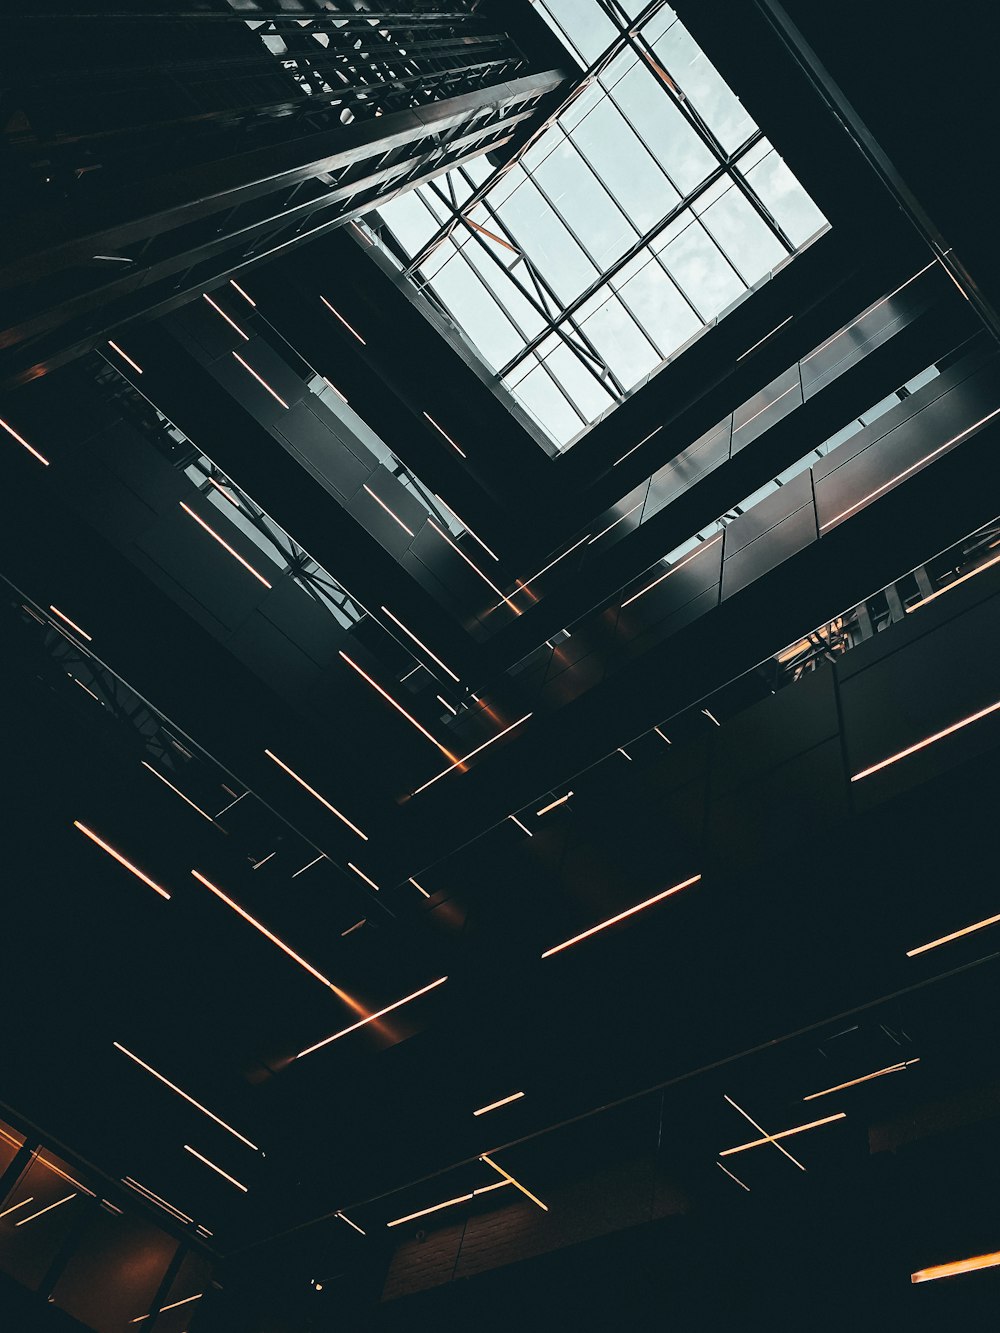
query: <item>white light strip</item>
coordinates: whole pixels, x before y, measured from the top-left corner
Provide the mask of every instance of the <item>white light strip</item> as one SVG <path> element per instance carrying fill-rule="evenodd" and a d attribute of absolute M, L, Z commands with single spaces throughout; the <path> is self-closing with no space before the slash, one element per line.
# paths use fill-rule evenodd
<path fill-rule="evenodd" d="M 445 975 L 417 991 L 338 1032 L 318 1042 L 298 1053 L 296 1059 L 302 1058 L 378 1019 L 441 985 L 449 979 Z"/>
<path fill-rule="evenodd" d="M 708 708 L 703 708 L 699 711 L 718 727 L 721 727 L 721 724 Z"/>
<path fill-rule="evenodd" d="M 473 1116 L 478 1117 L 524 1097 L 525 1093 L 522 1091 L 518 1091 L 474 1111 Z"/>
<path fill-rule="evenodd" d="M 455 681 L 460 683 L 460 678 L 448 667 L 420 640 L 385 606 L 381 605 L 381 610 L 415 643 L 451 677 Z"/>
<path fill-rule="evenodd" d="M 717 1161 L 716 1164 L 720 1169 L 736 1183 L 749 1193 L 750 1191 L 750 1187 L 737 1177 L 720 1162 Z"/>
<path fill-rule="evenodd" d="M 919 469 L 936 456 L 957 443 L 1000 414 L 999 407 L 986 416 L 965 429 L 912 464 L 847 508 L 820 526 L 820 532 L 831 527 L 866 504 L 913 472 Z"/>
<path fill-rule="evenodd" d="M 997 701 L 974 714 L 969 716 L 859 772 L 851 777 L 852 782 L 860 780 L 892 764 L 917 752 L 995 712 L 1000 709 L 1000 701 Z"/>
<path fill-rule="evenodd" d="M 209 304 L 245 341 L 250 341 L 249 337 L 235 322 L 207 293 L 203 293 L 203 297 Z"/>
<path fill-rule="evenodd" d="M 193 809 L 209 822 L 215 823 L 212 817 L 198 806 L 147 762 L 143 760 L 141 765 L 145 768 L 173 791 Z"/>
<path fill-rule="evenodd" d="M 846 1113 L 841 1112 L 814 1121 L 809 1123 L 772 1134 L 767 1134 L 763 1131 L 765 1137 L 723 1150 L 719 1153 L 719 1157 L 733 1155 L 760 1146 L 771 1144 L 777 1145 L 777 1141 L 817 1127 L 842 1120 L 846 1118 Z"/>
<path fill-rule="evenodd" d="M 288 404 L 262 377 L 256 370 L 252 367 L 236 352 L 232 351 L 234 357 L 251 375 L 283 408 L 288 409 Z"/>
<path fill-rule="evenodd" d="M 363 1229 L 349 1218 L 342 1212 L 337 1211 L 336 1216 L 361 1235 L 366 1237 L 367 1233 Z"/>
<path fill-rule="evenodd" d="M 338 398 L 342 400 L 346 404 L 348 404 L 348 399 L 325 375 L 321 377 L 328 388 L 332 390 Z"/>
<path fill-rule="evenodd" d="M 567 802 L 575 793 L 571 790 L 560 797 L 536 811 L 536 817 L 539 817 L 549 812 L 559 806 Z"/>
<path fill-rule="evenodd" d="M 616 460 L 613 466 L 617 466 L 649 440 L 663 429 L 662 424 L 654 430 L 626 452 L 626 453 Z"/>
<path fill-rule="evenodd" d="M 97 694 L 77 678 L 73 677 L 74 682 L 96 701 L 103 705 L 103 701 L 100 700 Z"/>
<path fill-rule="evenodd" d="M 180 507 L 193 519 L 220 545 L 259 581 L 267 590 L 272 587 L 271 583 L 262 575 L 231 546 L 209 525 L 184 502 L 180 502 Z"/>
<path fill-rule="evenodd" d="M 792 385 L 771 402 L 767 404 L 752 416 L 733 429 L 733 435 L 750 424 L 772 408 L 776 403 L 781 401 L 786 396 L 799 388 L 798 383 Z"/>
<path fill-rule="evenodd" d="M 589 533 L 584 536 L 572 546 L 526 580 L 516 580 L 519 586 L 513 595 L 528 589 L 532 581 L 538 578 L 575 551 L 589 539 Z"/>
<path fill-rule="evenodd" d="M 624 748 L 618 747 L 617 752 L 621 754 L 628 760 L 632 763 L 632 758 Z"/>
<path fill-rule="evenodd" d="M 529 713 L 508 726 L 491 738 L 460 759 L 454 761 L 450 766 L 415 790 L 412 794 L 416 795 L 427 789 L 431 785 L 450 772 L 463 765 L 470 759 L 506 735 L 531 717 L 533 713 Z"/>
<path fill-rule="evenodd" d="M 184 1145 L 185 1150 L 237 1188 L 244 1193 L 248 1193 L 249 1191 L 247 1186 L 236 1179 L 213 1162 L 189 1145 Z"/>
<path fill-rule="evenodd" d="M 911 1274 L 911 1283 L 916 1284 L 992 1267 L 1000 1266 L 1000 1251 L 931 1266 L 917 1271 Z"/>
<path fill-rule="evenodd" d="M 295 872 L 293 873 L 292 878 L 297 877 L 316 864 L 320 861 L 325 859 L 325 854 L 321 852 L 318 856 Z"/>
<path fill-rule="evenodd" d="M 20 1208 L 34 1201 L 34 1196 L 28 1196 L 28 1197 L 0 1212 L 0 1220 Z"/>
<path fill-rule="evenodd" d="M 900 1072 L 912 1065 L 919 1062 L 919 1057 L 900 1062 L 812 1094 L 805 1096 L 802 1101 L 813 1100 L 896 1072 Z"/>
<path fill-rule="evenodd" d="M 993 557 L 975 569 L 968 572 L 947 585 L 929 594 L 921 600 L 906 607 L 906 612 L 909 613 L 929 604 L 941 596 L 1000 562 L 1000 554 Z"/>
<path fill-rule="evenodd" d="M 709 541 L 701 545 L 695 550 L 641 590 L 621 603 L 621 608 L 623 609 L 639 598 L 708 549 L 722 539 L 722 534 L 718 534 Z"/>
<path fill-rule="evenodd" d="M 412 877 L 408 877 L 408 881 L 417 888 L 420 893 L 426 898 L 429 899 L 432 895 L 425 889 Z"/>
<path fill-rule="evenodd" d="M 47 459 L 21 436 L 8 422 L 0 418 L 0 426 L 5 430 L 21 445 L 39 461 L 45 466 L 49 466 L 49 460 Z"/>
<path fill-rule="evenodd" d="M 439 694 L 435 694 L 437 699 L 453 716 L 457 716 L 457 710 L 446 700 Z"/>
<path fill-rule="evenodd" d="M 336 317 L 341 323 L 362 345 L 366 345 L 365 339 L 353 327 L 332 305 L 322 294 L 320 298 L 323 303 Z"/>
<path fill-rule="evenodd" d="M 489 556 L 499 563 L 499 558 L 472 529 L 443 498 L 435 493 L 434 498 L 447 509 L 465 530 L 482 548 Z"/>
<path fill-rule="evenodd" d="M 371 878 L 352 863 L 348 862 L 348 867 L 371 887 L 374 891 L 380 891 L 378 886 Z"/>
<path fill-rule="evenodd" d="M 367 835 L 327 800 L 322 796 L 269 749 L 265 749 L 264 753 L 268 757 L 297 782 L 316 799 L 336 816 L 358 836 L 365 841 L 369 840 Z"/>
<path fill-rule="evenodd" d="M 913 957 L 952 941 L 993 925 L 1000 922 L 1000 915 L 996 915 L 958 930 L 908 951 L 906 957 Z"/>
<path fill-rule="evenodd" d="M 355 931 L 363 927 L 367 923 L 367 918 L 362 918 L 346 930 L 341 933 L 341 938 L 345 938 Z"/>
<path fill-rule="evenodd" d="M 72 1176 L 38 1153 L 35 1158 L 41 1165 L 52 1171 L 72 1185 L 80 1192 L 93 1198 L 97 1196 L 95 1192 L 84 1186 Z"/>
<path fill-rule="evenodd" d="M 672 743 L 668 737 L 662 732 L 658 726 L 654 726 L 653 730 L 664 740 L 666 744 L 671 745 Z"/>
<path fill-rule="evenodd" d="M 595 536 L 588 538 L 588 544 L 593 544 L 632 514 L 642 507 L 644 501 L 641 500 L 628 511 L 617 519 Z"/>
<path fill-rule="evenodd" d="M 256 308 L 256 303 L 249 295 L 235 280 L 230 278 L 229 282 L 252 307 Z"/>
<path fill-rule="evenodd" d="M 176 1219 L 188 1224 L 193 1224 L 194 1219 L 185 1214 L 136 1180 L 127 1176 L 123 1178 L 123 1182 L 147 1201 L 152 1202 L 163 1209 Z"/>
<path fill-rule="evenodd" d="M 255 870 L 260 868 L 276 855 L 276 851 L 273 851 L 260 861 L 253 864 L 251 868 Z"/>
<path fill-rule="evenodd" d="M 935 259 L 905 281 L 898 287 L 860 314 L 850 324 L 839 330 L 802 359 L 800 364 L 804 364 L 814 356 L 845 334 L 870 313 L 888 301 L 929 269 L 934 267 L 938 261 Z"/>
<path fill-rule="evenodd" d="M 368 494 L 411 538 L 415 535 L 412 529 L 410 529 L 374 491 L 367 483 L 363 483 L 363 488 Z"/>
<path fill-rule="evenodd" d="M 475 564 L 460 548 L 432 519 L 428 519 L 429 526 L 444 540 L 450 545 L 479 577 L 500 597 L 502 602 L 506 602 L 516 614 L 521 614 L 510 600 Z"/>
<path fill-rule="evenodd" d="M 232 505 L 238 509 L 241 507 L 238 498 L 225 486 L 217 481 L 215 478 L 209 477 L 208 482 L 217 489 Z"/>
<path fill-rule="evenodd" d="M 71 1194 L 17 1221 L 14 1225 L 20 1227 L 39 1217 L 74 1198 L 79 1197 L 74 1193 Z"/>
<path fill-rule="evenodd" d="M 513 814 L 509 814 L 507 818 L 511 820 L 529 837 L 534 837 L 533 833 Z"/>
<path fill-rule="evenodd" d="M 202 1299 L 204 1293 L 200 1293 L 159 1308 L 156 1312 L 157 1315 L 165 1312 L 191 1303 L 198 1300 Z M 145 1321 L 151 1316 L 149 1314 L 133 1318 L 130 1322 L 134 1324 Z"/>
<path fill-rule="evenodd" d="M 541 955 L 543 960 L 603 930 L 620 922 L 682 890 L 699 882 L 702 878 L 701 874 L 697 874 L 628 909 L 549 949 Z"/>
<path fill-rule="evenodd" d="M 143 369 L 114 342 L 109 340 L 108 345 L 131 366 L 139 374 L 143 373 Z"/>
<path fill-rule="evenodd" d="M 259 1152 L 260 1148 L 222 1119 L 208 1109 L 117 1041 L 114 1041 L 114 1047 L 194 1107 L 199 1110 L 254 1151 Z"/>
<path fill-rule="evenodd" d="M 170 900 L 171 895 L 131 862 L 80 821 L 74 820 L 73 825 L 98 846 L 145 884 L 166 900 Z"/>
<path fill-rule="evenodd" d="M 424 410 L 423 415 L 430 423 L 443 437 L 463 458 L 467 458 L 466 454 L 438 423 L 434 419 L 431 415 Z"/>
<path fill-rule="evenodd" d="M 450 760 L 454 760 L 455 756 L 436 740 L 430 732 L 404 709 L 400 704 L 342 650 L 339 650 L 339 655 L 344 661 L 401 714 L 427 739 Z"/>
<path fill-rule="evenodd" d="M 766 1134 L 762 1127 L 744 1110 L 729 1097 L 728 1094 L 724 1094 L 724 1099 L 758 1130 L 762 1134 Z M 784 1148 L 782 1144 L 775 1142 L 772 1145 L 801 1170 L 805 1173 L 806 1169 L 803 1164 Z"/>
<path fill-rule="evenodd" d="M 737 357 L 737 363 L 751 354 L 758 348 L 792 320 L 794 316 L 790 315 L 777 326 L 770 331 L 744 352 Z"/>
<path fill-rule="evenodd" d="M 549 1211 L 548 1206 L 505 1170 L 492 1160 L 488 1154 L 482 1154 L 480 1160 L 488 1164 L 508 1182 L 516 1188 L 545 1212 Z"/>

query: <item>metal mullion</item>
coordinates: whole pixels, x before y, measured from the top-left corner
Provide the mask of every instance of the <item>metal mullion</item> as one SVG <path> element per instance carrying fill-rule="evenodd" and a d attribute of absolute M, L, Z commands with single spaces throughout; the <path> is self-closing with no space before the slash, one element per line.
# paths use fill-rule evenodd
<path fill-rule="evenodd" d="M 613 390 L 611 397 L 624 397 L 626 391 L 621 381 L 581 327 L 575 320 L 562 320 L 553 327 L 552 333 L 559 337 L 575 356 L 581 365 L 608 391 L 608 380 Z M 563 325 L 566 321 L 570 323 L 573 332 L 584 346 L 578 346 Z M 603 367 L 605 375 L 599 374 L 594 363 Z M 547 356 L 539 359 L 543 365 L 548 360 Z"/>
<path fill-rule="evenodd" d="M 515 266 L 509 269 L 494 252 L 486 240 L 477 233 L 474 228 L 470 228 L 470 234 L 474 242 L 478 243 L 481 248 L 485 250 L 489 257 L 514 284 L 518 290 L 547 324 L 552 323 L 552 316 L 531 294 L 513 271 Z M 528 269 L 529 274 L 533 273 L 535 267 L 525 255 L 519 254 Z M 498 302 L 518 328 L 517 322 L 507 311 L 499 297 L 497 297 Z M 460 217 L 459 221 L 469 225 L 466 219 Z M 470 264 L 475 272 L 474 266 Z"/>

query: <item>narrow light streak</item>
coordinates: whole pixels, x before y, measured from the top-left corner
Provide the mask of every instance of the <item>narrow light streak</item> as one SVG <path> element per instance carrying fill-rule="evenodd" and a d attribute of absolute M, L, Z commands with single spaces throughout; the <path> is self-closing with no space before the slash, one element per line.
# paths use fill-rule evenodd
<path fill-rule="evenodd" d="M 453 716 L 457 716 L 457 710 L 446 700 L 439 694 L 435 694 L 437 699 Z"/>
<path fill-rule="evenodd" d="M 324 853 L 320 853 L 318 856 L 295 872 L 293 873 L 292 878 L 297 877 L 316 864 L 320 861 L 326 859 Z"/>
<path fill-rule="evenodd" d="M 858 781 L 895 763 L 978 721 L 1000 709 L 1000 701 L 997 701 L 985 708 L 947 727 L 855 774 L 851 778 L 852 782 Z"/>
<path fill-rule="evenodd" d="M 378 1019 L 432 990 L 446 982 L 448 978 L 444 976 L 413 993 L 376 1012 L 340 1031 L 318 1042 L 298 1053 L 296 1059 L 302 1058 Z"/>
<path fill-rule="evenodd" d="M 640 501 L 629 510 L 611 523 L 611 524 L 596 535 L 588 538 L 588 544 L 593 544 L 632 514 L 642 507 L 644 501 Z"/>
<path fill-rule="evenodd" d="M 46 623 L 44 619 L 40 616 L 30 607 L 25 604 L 22 604 L 22 609 L 30 615 L 35 621 L 44 626 Z"/>
<path fill-rule="evenodd" d="M 584 536 L 572 546 L 526 580 L 517 580 L 519 586 L 517 592 L 528 590 L 533 580 L 538 578 L 575 551 L 589 539 L 589 533 Z"/>
<path fill-rule="evenodd" d="M 407 674 L 400 678 L 400 683 L 403 683 L 414 675 L 424 667 L 419 662 L 415 667 L 410 670 Z"/>
<path fill-rule="evenodd" d="M 345 938 L 355 931 L 361 928 L 366 924 L 367 918 L 362 918 L 346 930 L 341 933 L 341 938 Z"/>
<path fill-rule="evenodd" d="M 145 884 L 166 900 L 170 900 L 171 895 L 131 862 L 80 821 L 74 820 L 73 825 L 99 847 Z"/>
<path fill-rule="evenodd" d="M 699 711 L 718 727 L 721 727 L 721 724 L 708 708 L 703 708 Z"/>
<path fill-rule="evenodd" d="M 49 460 L 30 444 L 6 421 L 0 418 L 0 426 L 40 462 L 45 466 L 49 466 Z"/>
<path fill-rule="evenodd" d="M 136 261 L 130 258 L 121 256 L 113 255 L 96 254 L 91 257 L 96 260 L 110 262 L 118 262 L 126 264 L 132 264 Z"/>
<path fill-rule="evenodd" d="M 717 1161 L 716 1164 L 722 1171 L 745 1190 L 750 1193 L 750 1187 L 737 1177 L 720 1162 Z"/>
<path fill-rule="evenodd" d="M 1000 562 L 1000 554 L 993 557 L 975 569 L 968 572 L 947 585 L 933 592 L 912 605 L 907 606 L 906 611 L 910 613 L 932 602 L 941 596 L 971 579 Z"/>
<path fill-rule="evenodd" d="M 211 1119 L 254 1151 L 259 1152 L 260 1148 L 226 1122 L 133 1053 L 115 1040 L 114 1047 L 186 1101 Z"/>
<path fill-rule="evenodd" d="M 339 398 L 346 404 L 348 404 L 348 398 L 325 376 L 321 376 L 324 382 L 335 394 Z"/>
<path fill-rule="evenodd" d="M 349 1218 L 343 1213 L 343 1212 L 337 1211 L 336 1216 L 357 1232 L 363 1236 L 368 1235 L 363 1229 Z"/>
<path fill-rule="evenodd" d="M 931 1266 L 917 1271 L 911 1274 L 911 1283 L 916 1284 L 992 1267 L 1000 1265 L 1000 1251 Z"/>
<path fill-rule="evenodd" d="M 145 768 L 173 791 L 193 809 L 209 822 L 215 822 L 210 815 L 199 807 L 174 785 L 147 762 L 143 760 L 141 765 Z"/>
<path fill-rule="evenodd" d="M 632 757 L 627 753 L 625 749 L 618 747 L 617 752 L 621 754 L 628 760 L 632 763 Z"/>
<path fill-rule="evenodd" d="M 474 1196 L 471 1191 L 443 1202 L 390 1221 L 386 1225 L 388 1229 L 461 1203 L 470 1201 Z"/>
<path fill-rule="evenodd" d="M 0 1212 L 0 1219 L 7 1216 L 18 1209 L 34 1201 L 34 1196 L 28 1196 L 28 1197 Z"/>
<path fill-rule="evenodd" d="M 465 765 L 467 761 L 509 733 L 531 717 L 533 713 L 529 713 L 508 726 L 491 738 L 460 759 L 456 759 L 450 766 L 416 789 L 412 794 L 416 795 L 427 789 L 431 785 L 450 772 L 457 768 Z"/>
<path fill-rule="evenodd" d="M 460 683 L 460 678 L 435 654 L 385 606 L 381 604 L 381 610 L 415 643 L 434 661 L 455 681 Z"/>
<path fill-rule="evenodd" d="M 109 339 L 108 345 L 131 366 L 139 374 L 143 373 L 142 368 L 126 353 L 114 342 Z"/>
<path fill-rule="evenodd" d="M 699 555 L 721 540 L 722 534 L 718 534 L 708 542 L 703 544 L 665 572 L 651 583 L 621 603 L 622 610 L 689 563 Z"/>
<path fill-rule="evenodd" d="M 730 1098 L 728 1094 L 724 1094 L 724 1099 L 758 1130 L 762 1134 L 766 1135 L 766 1131 L 744 1110 Z M 773 1142 L 773 1146 L 801 1170 L 805 1173 L 806 1167 L 778 1142 Z"/>
<path fill-rule="evenodd" d="M 513 814 L 509 814 L 507 818 L 511 820 L 529 837 L 534 837 L 533 833 Z"/>
<path fill-rule="evenodd" d="M 99 703 L 103 704 L 98 695 L 81 681 L 77 678 L 73 677 L 74 682 L 96 701 Z"/>
<path fill-rule="evenodd" d="M 919 1056 L 908 1061 L 903 1061 L 831 1087 L 804 1097 L 803 1101 L 813 1100 L 833 1093 L 841 1091 L 896 1072 L 900 1072 L 912 1065 L 919 1062 Z"/>
<path fill-rule="evenodd" d="M 246 791 L 237 797 L 221 810 L 219 811 L 215 817 L 217 819 L 234 807 L 248 795 L 250 791 Z"/>
<path fill-rule="evenodd" d="M 236 1179 L 216 1164 L 189 1145 L 184 1145 L 185 1150 L 237 1188 L 244 1193 L 248 1193 L 249 1191 L 247 1186 Z"/>
<path fill-rule="evenodd" d="M 430 732 L 411 715 L 385 690 L 342 650 L 339 650 L 339 656 L 374 689 L 401 714 L 428 740 L 449 759 L 459 763 L 455 756 L 436 740 Z"/>
<path fill-rule="evenodd" d="M 473 1112 L 474 1117 L 478 1117 L 524 1097 L 525 1095 L 523 1091 L 518 1091 L 478 1109 Z"/>
<path fill-rule="evenodd" d="M 428 519 L 429 526 L 444 540 L 450 545 L 479 577 L 517 614 L 522 614 L 519 610 L 501 590 L 496 586 L 460 548 L 432 519 Z"/>
<path fill-rule="evenodd" d="M 544 1211 L 549 1212 L 548 1206 L 509 1173 L 501 1167 L 487 1154 L 482 1154 L 480 1160 L 488 1164 L 511 1184 Z"/>
<path fill-rule="evenodd" d="M 777 326 L 765 335 L 749 348 L 737 357 L 737 363 L 750 355 L 778 332 L 782 328 L 790 322 L 795 317 L 790 315 Z"/>
<path fill-rule="evenodd" d="M 652 431 L 624 454 L 616 460 L 613 466 L 617 466 L 649 440 L 663 429 L 662 425 Z"/>
<path fill-rule="evenodd" d="M 907 951 L 906 956 L 913 957 L 962 937 L 1000 922 L 1000 915 L 995 915 L 953 932 L 945 936 Z"/>
<path fill-rule="evenodd" d="M 95 1192 L 83 1185 L 77 1180 L 38 1152 L 36 1159 L 39 1163 L 65 1180 L 80 1192 L 90 1197 L 97 1197 Z"/>
<path fill-rule="evenodd" d="M 462 458 L 467 458 L 467 454 L 460 447 L 430 414 L 424 411 L 423 415 L 430 423 L 442 436 L 459 454 Z"/>
<path fill-rule="evenodd" d="M 235 322 L 207 293 L 203 293 L 203 297 L 209 304 L 245 341 L 250 341 L 249 337 Z"/>
<path fill-rule="evenodd" d="M 856 319 L 833 335 L 802 359 L 801 364 L 805 364 L 810 359 L 846 333 L 869 314 L 884 304 L 924 273 L 935 266 L 938 261 L 935 259 L 905 281 L 898 287 L 859 315 Z"/>
<path fill-rule="evenodd" d="M 363 483 L 363 488 L 368 494 L 412 539 L 414 533 L 375 492 L 367 483 Z"/>
<path fill-rule="evenodd" d="M 499 563 L 499 556 L 489 548 L 486 544 L 454 509 L 441 497 L 435 493 L 434 498 L 447 509 L 465 530 L 482 548 L 489 556 Z"/>
<path fill-rule="evenodd" d="M 553 955 L 662 901 L 676 893 L 699 882 L 703 876 L 699 873 L 622 912 L 547 950 L 540 956 L 544 959 Z"/>
<path fill-rule="evenodd" d="M 412 877 L 408 877 L 408 881 L 417 888 L 420 893 L 428 900 L 432 895 L 425 889 Z"/>
<path fill-rule="evenodd" d="M 559 806 L 567 802 L 575 793 L 571 790 L 560 797 L 536 811 L 536 817 L 539 817 L 549 812 Z"/>
<path fill-rule="evenodd" d="M 767 1134 L 761 1130 L 765 1137 L 723 1150 L 719 1153 L 720 1157 L 733 1155 L 756 1147 L 771 1144 L 777 1145 L 778 1141 L 818 1127 L 845 1119 L 846 1113 L 841 1112 L 795 1127 L 772 1134 Z"/>
<path fill-rule="evenodd" d="M 785 397 L 800 387 L 797 382 L 780 394 L 774 400 L 763 407 L 751 417 L 734 429 L 733 434 L 734 435 L 757 419 Z"/>
<path fill-rule="evenodd" d="M 155 1313 L 158 1315 L 165 1312 L 191 1303 L 198 1300 L 202 1299 L 204 1292 L 188 1297 L 158 1308 Z M 132 1319 L 130 1322 L 134 1324 L 145 1321 L 152 1316 L 146 1314 Z"/>
<path fill-rule="evenodd" d="M 249 303 L 251 307 L 256 308 L 256 303 L 249 295 L 232 277 L 229 282 L 242 297 Z"/>
<path fill-rule="evenodd" d="M 363 832 L 349 819 L 320 794 L 307 782 L 272 752 L 268 748 L 263 752 L 268 757 L 346 825 L 358 836 L 365 841 L 369 840 L 367 835 Z"/>
<path fill-rule="evenodd" d="M 119 1207 L 108 1200 L 102 1198 L 101 1203 L 101 1207 L 114 1215 L 122 1215 L 124 1210 Z"/>
<path fill-rule="evenodd" d="M 236 352 L 232 351 L 232 355 L 271 396 L 284 408 L 288 409 L 288 404 L 263 378 L 255 369 L 251 366 Z"/>
<path fill-rule="evenodd" d="M 260 861 L 253 864 L 251 869 L 256 870 L 260 868 L 276 855 L 276 851 L 273 851 Z"/>
<path fill-rule="evenodd" d="M 869 502 L 913 472 L 921 468 L 928 462 L 1000 414 L 1000 408 L 997 408 L 921 458 L 866 495 L 843 511 L 821 525 L 820 532 L 831 527 Z"/>
<path fill-rule="evenodd" d="M 15 1222 L 15 1227 L 20 1227 L 39 1217 L 74 1198 L 78 1197 L 75 1193 L 71 1193 L 63 1198 Z"/>
<path fill-rule="evenodd" d="M 240 503 L 236 496 L 225 486 L 218 482 L 215 478 L 209 477 L 208 482 L 217 489 L 223 496 L 231 504 L 238 509 L 240 508 Z"/>
<path fill-rule="evenodd" d="M 196 1231 L 200 1234 L 204 1236 L 210 1236 L 214 1235 L 214 1232 L 200 1225 L 196 1226 Z"/>
<path fill-rule="evenodd" d="M 376 892 L 380 891 L 378 886 L 371 878 L 352 863 L 348 862 L 348 867 L 371 887 Z"/>
<path fill-rule="evenodd" d="M 362 345 L 366 345 L 366 341 L 358 331 L 339 313 L 325 297 L 321 295 L 320 298 L 323 303 L 336 317 L 341 323 Z"/>
<path fill-rule="evenodd" d="M 194 1219 L 188 1216 L 133 1178 L 127 1176 L 123 1178 L 123 1182 L 147 1201 L 154 1203 L 176 1219 L 188 1224 L 194 1224 Z"/>
<path fill-rule="evenodd" d="M 193 519 L 220 545 L 246 569 L 268 590 L 272 587 L 271 583 L 262 575 L 231 546 L 208 524 L 184 502 L 180 502 L 180 507 Z"/>
<path fill-rule="evenodd" d="M 662 732 L 658 726 L 654 726 L 653 730 L 664 740 L 666 744 L 671 745 L 672 743 L 668 737 Z"/>
<path fill-rule="evenodd" d="M 24 1137 L 16 1138 L 2 1129 L 0 1129 L 0 1138 L 18 1150 L 22 1147 L 25 1140 Z"/>

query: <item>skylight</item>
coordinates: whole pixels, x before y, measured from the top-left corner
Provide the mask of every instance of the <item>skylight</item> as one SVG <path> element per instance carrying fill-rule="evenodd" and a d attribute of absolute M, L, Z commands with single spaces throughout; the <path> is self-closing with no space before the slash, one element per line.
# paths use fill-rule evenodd
<path fill-rule="evenodd" d="M 585 73 L 573 99 L 513 166 L 495 172 L 480 158 L 383 205 L 379 214 L 408 260 L 406 273 L 457 324 L 491 369 L 561 450 L 826 227 L 825 219 L 668 5 L 641 5 L 635 0 L 538 0 L 537 6 Z"/>

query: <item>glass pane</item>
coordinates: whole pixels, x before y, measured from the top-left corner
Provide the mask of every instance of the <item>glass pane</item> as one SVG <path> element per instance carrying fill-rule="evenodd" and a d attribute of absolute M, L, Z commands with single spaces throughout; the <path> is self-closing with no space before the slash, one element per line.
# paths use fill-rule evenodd
<path fill-rule="evenodd" d="M 583 428 L 584 423 L 542 366 L 538 366 L 527 374 L 514 391 L 518 400 L 560 446 L 565 444 Z"/>
<path fill-rule="evenodd" d="M 474 244 L 466 250 L 465 257 L 486 284 L 497 296 L 509 316 L 526 338 L 533 338 L 546 326 L 543 318 L 504 269 L 500 267 L 480 245 Z M 523 263 L 517 269 L 520 280 L 526 284 L 531 285 Z M 486 239 L 486 245 L 491 246 L 491 242 Z"/>
<path fill-rule="evenodd" d="M 593 64 L 607 49 L 618 34 L 616 28 L 593 0 L 544 0 L 544 4 L 539 6 L 539 10 L 544 14 L 546 10 L 582 57 L 586 66 Z"/>
<path fill-rule="evenodd" d="M 565 343 L 561 343 L 545 360 L 546 365 L 584 415 L 587 421 L 592 421 L 610 406 L 614 400 L 611 395 Z"/>
<path fill-rule="evenodd" d="M 598 277 L 598 270 L 572 238 L 560 218 L 556 215 L 531 181 L 527 181 L 497 211 L 510 230 L 529 250 L 536 267 L 549 282 L 561 300 L 567 302 L 576 297 Z"/>
<path fill-rule="evenodd" d="M 694 40 L 680 22 L 674 22 L 653 46 L 657 57 L 718 139 L 726 153 L 733 153 L 757 128 L 737 97 L 710 63 Z"/>
<path fill-rule="evenodd" d="M 708 176 L 716 164 L 716 159 L 678 109 L 674 105 L 657 79 L 644 64 L 638 64 L 615 86 L 612 96 L 650 150 L 665 169 L 678 190 L 685 194 L 690 192 Z"/>
<path fill-rule="evenodd" d="M 759 164 L 746 173 L 746 179 L 795 246 L 800 246 L 826 224 L 826 219 L 806 193 L 773 148 Z"/>
<path fill-rule="evenodd" d="M 692 218 L 661 252 L 660 257 L 706 321 L 714 317 L 745 291 L 746 287 L 698 221 Z"/>
<path fill-rule="evenodd" d="M 644 234 L 671 211 L 681 199 L 655 161 L 632 132 L 619 111 L 607 96 L 580 123 L 572 138 L 640 232 Z"/>
<path fill-rule="evenodd" d="M 522 349 L 524 341 L 500 309 L 495 300 L 461 255 L 454 255 L 435 278 L 435 290 L 466 334 L 493 369 L 498 369 Z"/>
<path fill-rule="evenodd" d="M 600 304 L 582 323 L 581 327 L 627 390 L 631 388 L 660 363 L 661 358 L 641 332 L 620 300 L 609 292 L 599 298 Z"/>
<path fill-rule="evenodd" d="M 438 229 L 438 221 L 429 210 L 417 191 L 410 191 L 399 196 L 394 200 L 380 208 L 381 215 L 408 254 L 414 256 Z"/>
<path fill-rule="evenodd" d="M 734 186 L 730 186 L 717 201 L 711 204 L 701 215 L 701 220 L 747 283 L 751 285 L 764 276 L 784 259 L 787 253 L 781 243 L 743 194 Z"/>
<path fill-rule="evenodd" d="M 637 239 L 635 230 L 570 142 L 566 141 L 534 172 L 534 177 L 553 204 L 571 223 L 573 231 L 602 271 L 615 262 Z"/>
<path fill-rule="evenodd" d="M 664 358 L 668 357 L 702 326 L 703 321 L 698 317 L 656 260 L 651 257 L 645 267 L 619 289 L 619 295 L 654 342 Z"/>

